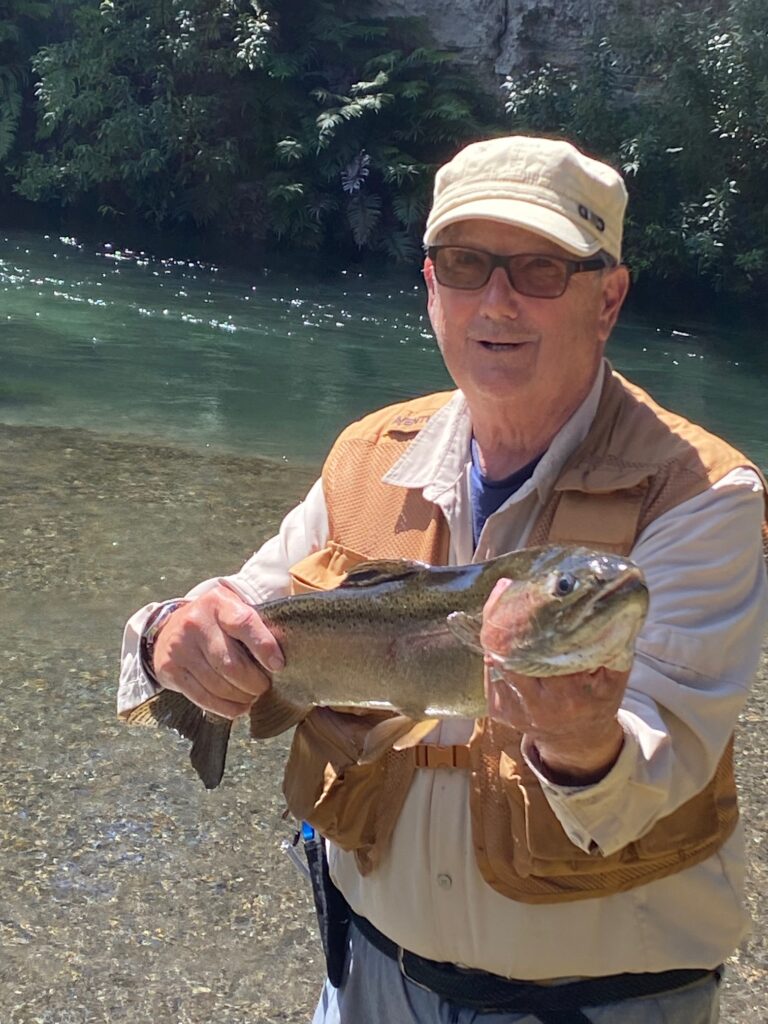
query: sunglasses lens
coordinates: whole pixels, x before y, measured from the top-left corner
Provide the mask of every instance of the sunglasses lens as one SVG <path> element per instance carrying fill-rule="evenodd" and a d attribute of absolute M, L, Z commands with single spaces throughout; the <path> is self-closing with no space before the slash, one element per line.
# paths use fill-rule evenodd
<path fill-rule="evenodd" d="M 440 284 L 451 288 L 472 290 L 483 287 L 487 282 L 495 265 L 505 266 L 513 288 L 521 294 L 533 297 L 551 298 L 558 297 L 563 293 L 568 283 L 569 273 L 567 262 L 556 258 L 543 255 L 528 255 L 512 256 L 502 259 L 484 251 L 454 246 L 445 246 L 432 249 L 436 276 Z"/>
<path fill-rule="evenodd" d="M 434 259 L 435 271 L 438 281 L 447 287 L 462 289 L 474 289 L 482 287 L 489 278 L 492 264 L 490 255 L 478 250 L 447 246 L 436 250 Z"/>
<path fill-rule="evenodd" d="M 566 263 L 558 259 L 539 255 L 511 257 L 508 264 L 509 273 L 513 287 L 522 294 L 533 297 L 558 297 L 563 293 L 568 281 L 568 268 Z"/>

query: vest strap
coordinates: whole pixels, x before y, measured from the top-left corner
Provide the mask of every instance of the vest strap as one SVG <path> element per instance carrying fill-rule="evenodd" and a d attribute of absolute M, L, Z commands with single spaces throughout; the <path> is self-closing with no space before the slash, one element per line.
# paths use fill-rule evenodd
<path fill-rule="evenodd" d="M 469 745 L 449 745 L 445 746 L 430 744 L 420 744 L 409 749 L 408 753 L 416 768 L 425 768 L 432 769 L 447 768 L 468 769 L 470 765 Z"/>

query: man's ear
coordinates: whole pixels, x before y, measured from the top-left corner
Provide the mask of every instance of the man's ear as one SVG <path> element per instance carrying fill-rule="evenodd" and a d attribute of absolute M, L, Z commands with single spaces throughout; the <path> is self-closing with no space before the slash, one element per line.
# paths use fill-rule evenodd
<path fill-rule="evenodd" d="M 433 262 L 429 257 L 425 257 L 422 272 L 428 293 L 427 300 L 427 311 L 431 321 L 436 297 L 436 282 Z"/>
<path fill-rule="evenodd" d="M 424 260 L 422 271 L 428 293 L 430 297 L 433 295 L 435 288 L 434 266 L 432 261 L 427 255 Z"/>
<path fill-rule="evenodd" d="M 602 275 L 602 303 L 598 319 L 598 333 L 601 341 L 606 342 L 612 331 L 629 289 L 629 273 L 625 265 L 620 266 L 604 271 Z"/>

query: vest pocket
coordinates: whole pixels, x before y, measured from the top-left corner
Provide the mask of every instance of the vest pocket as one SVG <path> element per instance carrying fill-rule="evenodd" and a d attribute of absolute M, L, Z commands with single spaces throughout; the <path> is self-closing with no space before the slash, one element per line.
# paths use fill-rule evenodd
<path fill-rule="evenodd" d="M 343 713 L 317 707 L 296 729 L 285 774 L 283 789 L 288 806 L 294 816 L 309 822 L 323 835 L 347 851 L 369 851 L 387 837 L 405 799 L 413 769 L 409 759 L 401 752 L 390 751 L 380 759 L 370 764 L 357 764 L 367 733 L 384 719 L 391 716 L 388 712 Z M 387 813 L 382 816 L 383 804 Z"/>
<path fill-rule="evenodd" d="M 589 888 L 586 877 L 601 876 L 608 891 L 619 891 L 665 875 L 704 858 L 720 845 L 734 827 L 737 817 L 735 792 L 728 782 L 731 778 L 728 751 L 713 781 L 702 791 L 669 815 L 658 821 L 648 833 L 609 856 L 585 852 L 571 843 L 558 821 L 534 775 L 516 747 L 501 750 L 499 761 L 499 778 L 509 817 L 511 865 L 513 874 L 521 877 L 557 880 L 568 889 L 571 883 L 575 890 Z"/>
<path fill-rule="evenodd" d="M 290 568 L 289 572 L 291 580 L 291 594 L 334 589 L 340 585 L 350 570 L 355 566 L 368 559 L 367 555 L 361 554 L 331 540 L 327 546 L 309 555 Z"/>

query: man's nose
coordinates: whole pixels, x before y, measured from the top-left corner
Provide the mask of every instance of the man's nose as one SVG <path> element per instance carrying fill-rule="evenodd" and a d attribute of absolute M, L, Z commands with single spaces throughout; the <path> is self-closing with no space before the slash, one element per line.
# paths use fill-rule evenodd
<path fill-rule="evenodd" d="M 519 303 L 520 295 L 511 285 L 506 270 L 502 267 L 495 267 L 488 281 L 483 290 L 480 302 L 480 310 L 481 314 L 491 319 L 516 318 L 519 314 Z"/>

